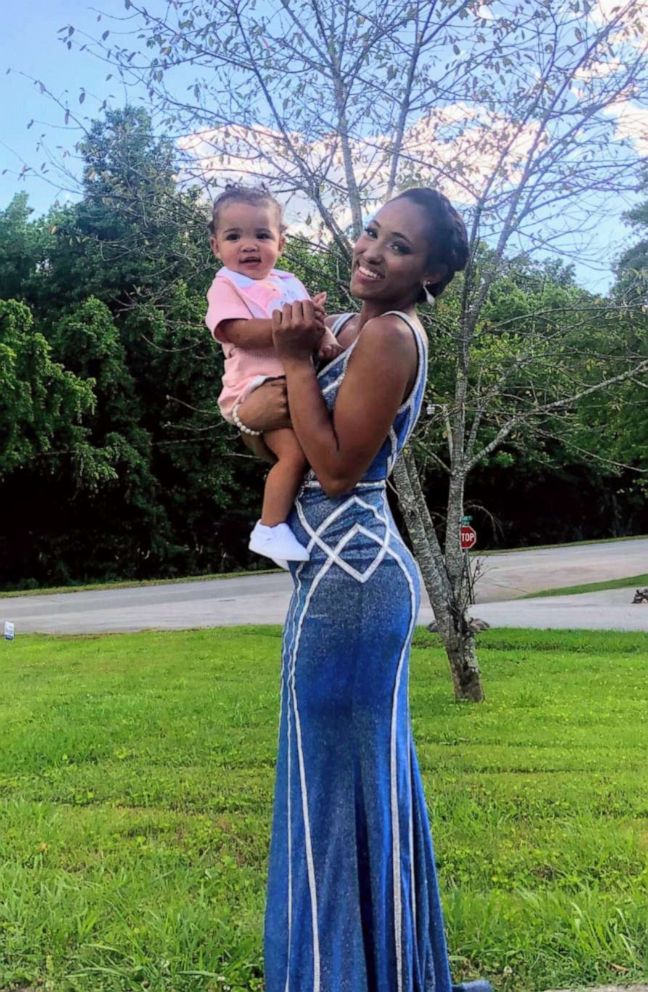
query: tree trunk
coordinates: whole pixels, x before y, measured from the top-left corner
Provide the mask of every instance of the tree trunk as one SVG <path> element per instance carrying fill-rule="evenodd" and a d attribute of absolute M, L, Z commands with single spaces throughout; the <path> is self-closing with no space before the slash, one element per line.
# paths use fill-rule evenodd
<path fill-rule="evenodd" d="M 442 625 L 437 620 L 438 630 L 443 639 L 450 666 L 456 701 L 463 702 L 482 702 L 485 697 L 481 682 L 480 673 L 476 654 L 475 635 L 468 627 L 465 616 L 459 625 L 460 629 L 453 625 L 448 628 L 444 636 Z M 436 617 L 436 608 L 433 603 Z"/>
<path fill-rule="evenodd" d="M 422 576 L 435 616 L 437 628 L 444 644 L 450 667 L 456 700 L 478 702 L 484 699 L 475 647 L 475 636 L 464 606 L 457 603 L 447 571 L 443 554 L 421 488 L 413 456 L 407 448 L 397 463 L 394 472 L 400 504 Z"/>

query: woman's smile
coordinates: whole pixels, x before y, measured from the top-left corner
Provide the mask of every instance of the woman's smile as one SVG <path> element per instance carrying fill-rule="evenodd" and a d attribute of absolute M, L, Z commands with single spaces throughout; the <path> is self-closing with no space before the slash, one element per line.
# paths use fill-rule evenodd
<path fill-rule="evenodd" d="M 356 270 L 361 279 L 373 282 L 384 278 L 380 273 L 373 269 L 368 268 L 367 266 L 359 262 L 356 265 Z"/>

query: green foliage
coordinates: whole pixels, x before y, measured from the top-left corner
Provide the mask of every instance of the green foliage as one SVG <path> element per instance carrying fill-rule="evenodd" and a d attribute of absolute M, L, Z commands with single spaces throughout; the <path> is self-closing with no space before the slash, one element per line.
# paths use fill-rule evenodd
<path fill-rule="evenodd" d="M 84 378 L 93 380 L 98 401 L 93 420 L 93 430 L 103 436 L 109 431 L 126 430 L 140 418 L 132 377 L 126 365 L 126 353 L 110 310 L 97 299 L 91 297 L 62 316 L 50 332 L 50 340 L 52 347 L 65 366 Z"/>
<path fill-rule="evenodd" d="M 617 265 L 617 278 L 616 291 L 619 296 L 630 302 L 637 302 L 645 306 L 648 299 L 648 198 L 626 213 L 625 218 L 642 238 L 623 253 Z M 641 179 L 640 189 L 643 194 L 648 190 L 648 168 L 644 168 Z"/>
<path fill-rule="evenodd" d="M 32 212 L 28 205 L 27 194 L 23 192 L 15 195 L 7 208 L 0 212 L 0 299 L 21 298 L 25 285 L 34 272 L 38 255 L 38 237 L 34 225 L 29 219 Z"/>
<path fill-rule="evenodd" d="M 260 468 L 252 458 L 244 455 L 236 432 L 221 419 L 216 403 L 223 371 L 223 357 L 204 327 L 205 297 L 193 293 L 185 282 L 177 282 L 169 292 L 163 309 L 155 304 L 143 304 L 124 321 L 124 336 L 143 405 L 142 423 L 152 437 L 152 464 L 160 486 L 160 499 L 175 534 L 183 538 L 183 545 L 174 551 L 178 572 L 219 571 L 240 561 L 240 548 L 259 497 Z M 143 338 L 148 346 L 142 349 Z"/>
<path fill-rule="evenodd" d="M 2 471 L 10 472 L 3 490 L 11 518 L 0 556 L 0 585 L 178 574 L 249 565 L 244 533 L 260 490 L 261 474 L 252 457 L 244 457 L 235 434 L 223 424 L 216 406 L 223 359 L 204 326 L 205 293 L 214 269 L 206 237 L 206 209 L 195 190 L 184 192 L 177 188 L 171 143 L 155 137 L 146 113 L 129 107 L 94 123 L 80 149 L 85 161 L 83 199 L 32 223 L 25 198 L 18 197 L 0 218 L 0 229 L 7 231 L 6 256 L 0 255 L 0 287 L 28 301 L 38 332 L 29 347 L 52 355 L 48 376 L 58 375 L 90 397 L 77 417 L 63 401 L 62 385 L 50 388 L 41 408 L 36 370 L 26 371 L 33 409 L 47 422 L 49 434 L 39 425 L 41 441 L 32 441 L 25 429 L 27 416 L 17 401 L 16 371 L 3 361 L 4 400 L 14 420 L 3 455 Z M 49 445 L 58 428 L 51 422 L 59 404 L 67 457 L 58 459 L 49 482 L 50 500 L 45 512 L 37 510 L 41 465 L 25 459 Z M 26 363 L 28 331 L 24 329 L 21 353 Z"/>
<path fill-rule="evenodd" d="M 311 293 L 327 291 L 326 309 L 330 313 L 346 313 L 357 309 L 357 302 L 350 295 L 348 289 L 350 277 L 350 268 L 349 261 L 334 244 L 327 250 L 317 249 L 301 238 L 289 236 L 284 254 L 278 265 L 290 271 L 298 277 Z"/>
<path fill-rule="evenodd" d="M 619 326 L 617 330 L 618 347 L 637 355 L 644 359 L 648 359 L 648 198 L 626 214 L 626 219 L 642 238 L 622 255 L 617 267 L 617 279 L 613 295 L 619 306 Z M 624 458 L 629 450 L 633 463 L 644 470 L 644 477 L 634 482 L 633 488 L 638 497 L 645 503 L 648 498 L 648 481 L 645 477 L 646 457 L 648 450 L 648 418 L 646 414 L 646 383 L 630 381 L 623 386 L 612 409 L 609 420 L 616 458 Z M 642 191 L 648 191 L 648 170 L 644 169 L 641 186 Z M 607 414 L 599 410 L 593 413 L 599 419 Z"/>
<path fill-rule="evenodd" d="M 43 335 L 34 329 L 33 317 L 27 306 L 16 301 L 0 301 L 0 446 L 0 479 L 30 463 L 35 457 L 50 455 L 58 457 L 58 447 L 67 447 L 77 458 L 86 447 L 87 429 L 81 424 L 84 416 L 92 411 L 95 399 L 91 383 L 82 380 L 53 359 L 51 347 Z M 52 463 L 44 469 L 43 476 L 50 475 Z"/>
<path fill-rule="evenodd" d="M 189 276 L 203 287 L 208 256 L 205 212 L 195 191 L 184 193 L 177 188 L 171 142 L 154 136 L 150 120 L 143 109 L 129 108 L 107 112 L 104 120 L 95 121 L 79 148 L 85 162 L 82 200 L 70 207 L 54 209 L 45 221 L 51 238 L 47 255 L 47 276 L 40 299 L 42 305 L 68 306 L 93 295 L 109 305 L 113 312 L 123 312 L 143 299 L 163 300 L 177 279 Z"/>
<path fill-rule="evenodd" d="M 520 420 L 504 442 L 482 458 L 469 476 L 466 489 L 468 505 L 485 540 L 509 546 L 583 539 L 607 533 L 641 533 L 646 527 L 645 473 L 648 469 L 648 426 L 643 412 L 645 389 L 631 381 L 583 397 L 572 405 L 527 418 L 529 407 L 553 403 L 623 372 L 648 351 L 644 314 L 617 304 L 616 298 L 602 299 L 575 285 L 570 269 L 554 264 L 533 264 L 523 256 L 509 262 L 504 273 L 493 284 L 484 303 L 471 352 L 466 420 L 470 426 L 481 407 L 479 428 L 474 439 L 474 452 L 487 447 L 510 418 L 518 415 Z M 444 498 L 443 475 L 438 471 L 436 458 L 448 461 L 446 421 L 455 404 L 457 335 L 460 318 L 461 281 L 453 282 L 428 320 L 431 341 L 428 395 L 432 415 L 420 421 L 415 440 L 419 463 L 427 470 L 428 489 Z M 477 266 L 487 266 L 490 252 L 482 247 Z"/>
<path fill-rule="evenodd" d="M 261 992 L 262 927 L 279 701 L 280 631 L 271 627 L 75 638 L 26 637 L 0 644 L 5 692 L 0 711 L 0 985 L 44 986 L 81 992 L 124 992 L 145 984 L 158 992 Z M 488 701 L 472 708 L 451 702 L 446 659 L 435 637 L 418 628 L 412 658 L 412 721 L 434 832 L 454 978 L 490 977 L 497 988 L 511 992 L 646 980 L 648 881 L 646 841 L 648 778 L 645 759 L 647 635 L 591 632 L 490 631 L 480 638 L 480 653 L 488 687 Z"/>

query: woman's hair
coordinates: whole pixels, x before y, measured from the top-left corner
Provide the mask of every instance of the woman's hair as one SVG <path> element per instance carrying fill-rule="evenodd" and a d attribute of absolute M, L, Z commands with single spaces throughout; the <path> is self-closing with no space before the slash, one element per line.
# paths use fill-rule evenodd
<path fill-rule="evenodd" d="M 428 220 L 427 235 L 431 250 L 428 260 L 431 269 L 436 265 L 447 266 L 447 272 L 440 281 L 429 286 L 430 293 L 435 297 L 439 296 L 443 290 L 452 280 L 456 272 L 462 271 L 466 266 L 469 255 L 468 239 L 465 225 L 462 219 L 445 195 L 431 188 L 418 187 L 405 190 L 394 199 L 405 198 L 410 199 L 424 210 Z M 417 302 L 423 302 L 426 298 L 422 288 Z"/>
<path fill-rule="evenodd" d="M 283 212 L 281 206 L 268 190 L 262 187 L 253 188 L 237 184 L 228 184 L 223 192 L 217 196 L 213 203 L 211 221 L 207 224 L 211 235 L 215 235 L 218 227 L 219 217 L 219 211 L 224 207 L 232 203 L 244 203 L 256 206 L 271 206 L 275 211 L 280 231 L 285 230 L 282 222 Z"/>

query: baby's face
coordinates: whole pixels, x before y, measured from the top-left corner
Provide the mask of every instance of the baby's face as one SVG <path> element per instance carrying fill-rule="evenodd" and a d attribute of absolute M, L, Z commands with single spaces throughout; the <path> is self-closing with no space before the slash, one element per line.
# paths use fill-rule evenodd
<path fill-rule="evenodd" d="M 242 202 L 231 202 L 219 210 L 217 230 L 211 240 L 212 251 L 223 263 L 229 269 L 258 280 L 265 278 L 274 266 L 284 246 L 284 238 L 281 232 L 279 218 L 273 204 L 255 205 Z"/>

